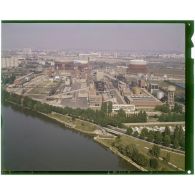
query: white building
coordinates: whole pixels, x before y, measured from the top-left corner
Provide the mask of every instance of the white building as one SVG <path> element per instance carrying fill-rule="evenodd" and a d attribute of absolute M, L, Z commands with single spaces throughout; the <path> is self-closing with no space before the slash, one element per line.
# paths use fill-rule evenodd
<path fill-rule="evenodd" d="M 19 61 L 17 57 L 3 57 L 1 60 L 1 67 L 4 68 L 8 68 L 17 67 L 19 65 Z"/>
<path fill-rule="evenodd" d="M 96 80 L 98 81 L 103 80 L 104 76 L 104 72 L 100 71 L 97 71 L 96 74 Z"/>
<path fill-rule="evenodd" d="M 130 113 L 135 111 L 135 105 L 131 104 L 113 104 L 112 109 L 113 112 L 120 111 L 118 110 L 123 109 L 126 113 Z"/>
<path fill-rule="evenodd" d="M 23 54 L 27 55 L 31 55 L 32 53 L 32 49 L 30 48 L 24 48 L 23 50 Z"/>

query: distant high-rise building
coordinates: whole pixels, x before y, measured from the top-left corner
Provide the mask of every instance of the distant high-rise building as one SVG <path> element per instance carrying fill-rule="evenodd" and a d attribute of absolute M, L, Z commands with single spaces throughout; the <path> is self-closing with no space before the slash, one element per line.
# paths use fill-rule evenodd
<path fill-rule="evenodd" d="M 3 57 L 1 60 L 1 67 L 4 68 L 10 68 L 17 67 L 19 65 L 19 61 L 17 57 Z"/>
<path fill-rule="evenodd" d="M 31 48 L 24 48 L 23 51 L 24 54 L 27 55 L 31 55 L 32 53 L 32 52 Z"/>

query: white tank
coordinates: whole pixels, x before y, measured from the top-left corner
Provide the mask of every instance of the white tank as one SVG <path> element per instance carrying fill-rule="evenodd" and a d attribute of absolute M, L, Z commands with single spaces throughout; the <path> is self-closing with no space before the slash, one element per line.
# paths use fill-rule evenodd
<path fill-rule="evenodd" d="M 175 86 L 170 85 L 169 87 L 168 85 L 168 91 L 173 91 L 173 93 L 176 89 Z"/>
<path fill-rule="evenodd" d="M 159 100 L 163 98 L 164 96 L 164 92 L 162 91 L 158 91 L 157 93 L 157 97 Z"/>

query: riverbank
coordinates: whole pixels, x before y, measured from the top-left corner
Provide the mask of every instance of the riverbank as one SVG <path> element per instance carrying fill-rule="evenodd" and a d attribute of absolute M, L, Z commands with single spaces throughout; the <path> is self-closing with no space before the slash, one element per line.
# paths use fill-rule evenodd
<path fill-rule="evenodd" d="M 9 103 L 13 104 L 21 108 L 29 110 L 44 116 L 63 125 L 68 128 L 76 131 L 79 132 L 90 135 L 94 138 L 95 141 L 104 146 L 108 148 L 115 154 L 126 161 L 127 162 L 134 166 L 141 171 L 149 171 L 137 164 L 129 158 L 126 156 L 120 153 L 116 148 L 112 147 L 112 144 L 105 144 L 110 140 L 114 141 L 113 140 L 114 136 L 109 134 L 104 131 L 103 131 L 101 127 L 91 122 L 82 120 L 78 118 L 73 117 L 66 114 L 60 114 L 55 112 L 47 113 L 49 114 L 44 113 L 34 110 L 27 108 L 29 107 L 24 107 L 21 105 L 9 101 Z M 122 141 L 126 146 L 130 143 L 134 143 L 142 153 L 148 155 L 147 152 L 148 148 L 151 148 L 152 144 L 148 145 L 149 143 L 144 143 L 144 145 L 140 139 L 138 144 L 137 140 L 132 139 L 130 140 L 129 141 L 130 137 L 125 136 Z M 173 160 L 171 154 L 171 162 L 174 166 L 176 164 L 179 170 L 183 170 L 183 167 L 179 165 L 185 163 L 177 163 L 179 162 L 183 162 L 183 159 L 182 159 L 175 156 Z M 166 170 L 171 171 L 167 165 L 166 166 Z M 163 156 L 164 158 L 165 154 L 163 151 Z M 175 166 L 174 171 L 176 168 Z"/>
<path fill-rule="evenodd" d="M 141 167 L 134 162 L 132 160 L 118 152 L 117 150 L 111 147 L 108 147 L 105 143 L 100 141 L 99 139 L 113 139 L 109 136 L 104 135 L 99 129 L 98 131 L 98 129 L 90 131 L 86 131 L 80 128 L 77 128 L 75 124 L 72 124 L 77 121 L 75 120 L 77 120 L 81 121 L 85 123 L 89 123 L 92 124 L 92 123 L 85 121 L 84 121 L 80 119 L 74 119 L 75 121 L 71 122 L 66 122 L 63 120 L 56 117 L 52 116 L 52 113 L 50 114 L 46 114 L 41 112 L 33 111 L 41 115 L 59 123 L 64 125 L 66 127 L 79 132 L 90 135 L 93 137 L 94 141 L 95 141 L 102 145 L 106 147 L 116 155 L 118 156 L 130 164 L 134 166 L 141 171 L 148 171 L 142 167 Z M 14 103 L 16 102 L 6 101 L 7 102 L 14 105 L 24 109 L 32 111 L 32 110 L 26 107 L 22 107 L 21 105 Z M 55 114 L 56 114 L 60 116 L 71 118 L 73 117 L 66 116 L 56 113 Z M 94 123 L 93 125 L 97 127 L 96 123 L 95 125 Z M 98 141 L 97 138 L 97 137 L 99 137 Z M 114 135 L 113 138 L 115 138 Z M 53 113 L 54 115 L 54 111 Z"/>
<path fill-rule="evenodd" d="M 45 116 L 62 124 L 66 127 L 70 128 L 83 133 L 92 135 L 96 136 L 94 135 L 100 134 L 100 132 L 98 132 L 98 129 L 95 129 L 95 125 L 93 126 L 87 122 L 86 121 L 82 121 L 78 126 L 78 121 L 80 120 L 76 119 L 75 118 L 73 122 L 72 117 L 67 116 L 52 112 L 51 114 L 47 114 L 41 113 Z M 87 128 L 88 130 L 88 131 L 83 129 L 83 128 Z M 69 119 L 69 122 L 65 121 L 68 119 Z M 80 128 L 78 127 L 79 125 L 80 127 Z"/>
<path fill-rule="evenodd" d="M 92 172 L 102 174 L 130 173 L 132 171 L 137 171 L 136 168 L 117 156 L 108 149 L 94 141 L 92 136 L 67 128 L 58 122 L 54 121 L 47 117 L 40 114 L 19 108 L 10 104 L 2 104 L 2 139 L 3 143 L 2 162 L 2 170 L 4 170 L 4 174 L 15 174 L 19 173 L 28 174 L 72 174 L 73 172 L 76 174 L 92 174 Z"/>
<path fill-rule="evenodd" d="M 110 150 L 115 154 L 117 155 L 129 163 L 134 166 L 141 171 L 148 171 L 148 170 L 144 168 L 137 164 L 129 158 L 126 156 L 125 156 L 122 154 L 116 149 L 115 148 L 108 145 L 104 142 L 102 142 L 102 138 L 101 138 L 97 136 L 98 137 L 94 137 L 94 140 L 102 145 L 103 145 Z"/>
<path fill-rule="evenodd" d="M 47 114 L 40 112 L 32 110 L 27 107 L 24 107 L 19 104 L 18 104 L 14 102 L 8 101 L 6 99 L 6 102 L 11 104 L 20 108 L 34 112 L 46 117 L 57 122 L 62 124 L 66 127 L 71 129 L 76 130 L 80 132 L 92 135 L 97 135 L 98 133 L 94 131 L 86 131 L 80 128 L 77 128 L 75 124 L 72 122 L 73 123 L 62 121 L 64 120 L 61 120 L 58 118 L 54 116 L 51 115 L 54 114 L 54 112 L 50 114 Z M 62 114 L 55 113 L 56 114 L 60 116 Z M 82 121 L 86 124 L 88 122 L 84 121 Z M 76 121 L 77 120 L 79 119 L 75 119 L 75 123 Z M 66 117 L 68 117 L 67 115 Z M 69 118 L 71 118 L 70 116 Z"/>
<path fill-rule="evenodd" d="M 108 146 L 107 144 L 101 141 L 101 139 L 115 139 L 115 137 L 111 138 L 110 137 L 106 137 L 101 131 L 96 130 L 91 132 L 83 130 L 83 129 L 78 128 L 77 129 L 75 124 L 64 122 L 64 120 L 61 120 L 55 117 L 52 117 L 51 114 L 43 114 L 51 119 L 61 123 L 62 124 L 66 125 L 65 126 L 70 128 L 81 132 L 84 133 L 88 134 L 93 135 L 93 139 L 100 144 L 106 147 L 115 154 L 129 163 L 134 166 L 141 171 L 149 171 L 137 164 L 129 158 L 120 153 L 118 150 L 113 147 Z M 75 119 L 75 121 L 78 120 L 86 123 L 86 121 L 83 121 L 79 119 Z M 62 117 L 67 117 L 60 114 L 57 115 L 60 115 Z M 94 126 L 96 126 L 95 123 Z"/>

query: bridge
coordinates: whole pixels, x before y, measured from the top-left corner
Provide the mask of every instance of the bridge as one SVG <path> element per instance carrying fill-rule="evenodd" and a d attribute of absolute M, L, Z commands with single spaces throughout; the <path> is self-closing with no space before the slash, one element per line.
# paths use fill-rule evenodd
<path fill-rule="evenodd" d="M 115 135 L 122 135 L 125 134 L 121 132 L 116 130 L 104 127 L 101 127 L 102 130 Z"/>

